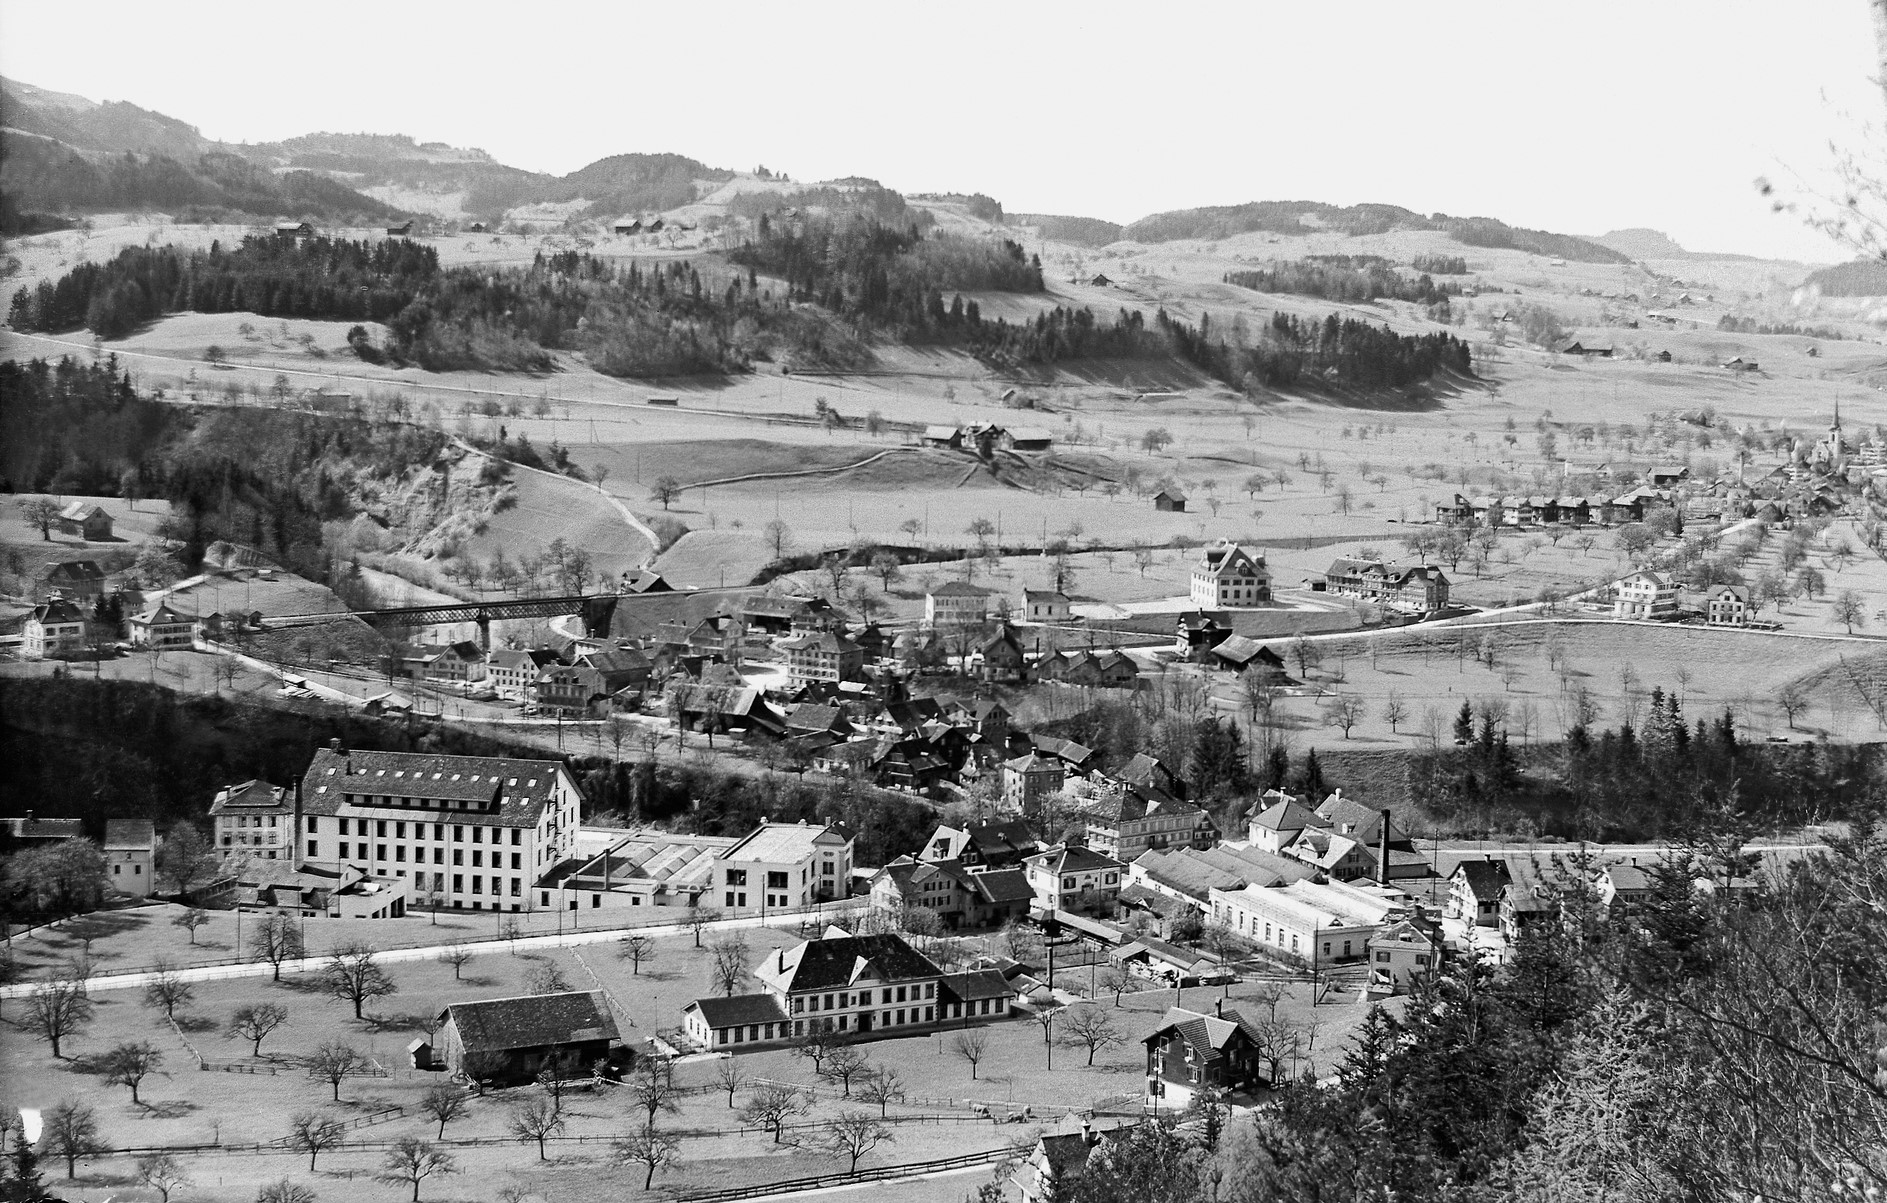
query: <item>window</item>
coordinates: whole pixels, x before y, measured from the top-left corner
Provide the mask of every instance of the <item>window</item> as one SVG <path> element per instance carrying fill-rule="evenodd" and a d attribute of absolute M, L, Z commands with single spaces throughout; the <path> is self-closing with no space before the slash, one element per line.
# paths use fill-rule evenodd
<path fill-rule="evenodd" d="M 307 832 L 311 834 L 318 832 L 318 818 L 310 815 L 307 819 Z"/>
<path fill-rule="evenodd" d="M 787 872 L 769 871 L 766 876 L 766 884 L 769 889 L 787 889 L 790 885 L 789 875 Z"/>
<path fill-rule="evenodd" d="M 452 892 L 463 892 L 463 876 L 455 873 L 452 877 Z"/>
<path fill-rule="evenodd" d="M 472 867 L 483 867 L 483 855 L 481 851 L 474 850 L 472 854 Z"/>
<path fill-rule="evenodd" d="M 310 840 L 307 843 L 307 856 L 314 859 L 318 855 L 317 851 L 318 841 Z"/>
<path fill-rule="evenodd" d="M 514 852 L 511 856 L 511 868 L 514 870 L 520 870 L 522 867 L 522 855 Z"/>
<path fill-rule="evenodd" d="M 348 859 L 350 844 L 346 841 L 341 841 L 338 846 L 338 858 L 343 860 Z"/>
<path fill-rule="evenodd" d="M 462 849 L 454 849 L 452 853 L 452 864 L 456 866 L 462 866 L 464 862 L 464 853 Z"/>
<path fill-rule="evenodd" d="M 511 845 L 516 846 L 521 845 L 521 829 L 513 828 L 511 831 Z"/>
<path fill-rule="evenodd" d="M 405 838 L 406 834 L 406 824 L 403 820 L 395 823 L 395 834 L 397 838 Z"/>
<path fill-rule="evenodd" d="M 443 864 L 445 856 L 445 849 L 436 847 L 432 851 L 432 863 L 436 864 Z"/>
<path fill-rule="evenodd" d="M 1379 963 L 1386 963 L 1390 962 L 1392 958 L 1391 953 L 1387 950 L 1378 950 L 1375 955 L 1375 960 Z"/>
<path fill-rule="evenodd" d="M 406 847 L 403 845 L 395 845 L 395 860 L 403 863 L 406 859 Z"/>
<path fill-rule="evenodd" d="M 725 893 L 725 900 L 724 905 L 730 908 L 735 906 L 735 894 L 730 891 Z"/>
<path fill-rule="evenodd" d="M 464 842 L 464 827 L 455 824 L 452 829 L 454 842 Z"/>
<path fill-rule="evenodd" d="M 386 860 L 386 845 L 378 843 L 375 847 L 375 854 L 374 859 L 382 861 Z"/>
<path fill-rule="evenodd" d="M 483 843 L 483 828 L 477 827 L 472 828 L 472 843 Z"/>
<path fill-rule="evenodd" d="M 477 894 L 482 893 L 483 878 L 478 875 L 472 875 L 471 879 L 472 893 Z"/>
<path fill-rule="evenodd" d="M 747 871 L 743 869 L 728 869 L 726 881 L 728 886 L 743 887 L 747 884 Z"/>
<path fill-rule="evenodd" d="M 381 820 L 376 822 L 376 830 L 374 834 L 380 837 L 385 837 L 387 833 L 386 829 L 387 825 L 386 821 Z"/>

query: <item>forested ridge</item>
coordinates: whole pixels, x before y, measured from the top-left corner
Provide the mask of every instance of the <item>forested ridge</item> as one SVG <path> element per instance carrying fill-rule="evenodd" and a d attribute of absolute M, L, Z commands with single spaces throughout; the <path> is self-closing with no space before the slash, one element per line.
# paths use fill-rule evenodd
<path fill-rule="evenodd" d="M 1304 295 L 1351 303 L 1366 302 L 1384 298 L 1433 306 L 1461 293 L 1460 285 L 1437 285 L 1427 272 L 1410 280 L 1382 261 L 1357 264 L 1304 261 L 1276 263 L 1267 268 L 1225 272 L 1223 281 L 1259 292 Z"/>

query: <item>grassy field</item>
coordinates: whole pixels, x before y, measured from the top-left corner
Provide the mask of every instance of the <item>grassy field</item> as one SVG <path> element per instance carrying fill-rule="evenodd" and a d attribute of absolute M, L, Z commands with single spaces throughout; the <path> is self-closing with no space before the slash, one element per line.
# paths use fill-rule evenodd
<path fill-rule="evenodd" d="M 323 996 L 309 976 L 273 983 L 266 977 L 204 982 L 180 1012 L 178 1033 L 133 990 L 93 990 L 97 1018 L 55 1061 L 43 1042 L 10 1025 L 0 1027 L 0 1054 L 11 1069 L 0 1087 L 0 1104 L 31 1106 L 70 1096 L 94 1105 L 114 1146 L 273 1140 L 298 1109 L 328 1110 L 347 1118 L 414 1103 L 438 1075 L 403 1068 L 406 1042 L 428 1030 L 426 1018 L 455 1001 L 526 993 L 530 976 L 553 969 L 574 987 L 606 990 L 626 1041 L 634 1047 L 657 1028 L 676 1025 L 683 1003 L 708 991 L 709 952 L 676 935 L 659 939 L 657 955 L 637 974 L 605 944 L 515 955 L 499 950 L 475 958 L 456 981 L 450 967 L 431 960 L 387 964 L 399 990 L 356 1022 L 345 1003 Z M 1044 1046 L 1041 1028 L 1025 1021 L 990 1026 L 991 1047 L 975 1078 L 944 1035 L 875 1041 L 867 1046 L 872 1062 L 898 1069 L 910 1095 L 1015 1105 L 1077 1106 L 1137 1092 L 1145 1059 L 1137 1042 L 1176 998 L 1172 990 L 1129 993 L 1116 1012 L 1110 997 L 1097 1003 L 1115 1013 L 1127 1042 L 1101 1053 L 1089 1069 L 1082 1049 Z M 607 1163 L 608 1145 L 554 1143 L 551 1162 L 536 1162 L 530 1145 L 454 1149 L 464 1173 L 429 1190 L 428 1197 L 487 1200 L 513 1184 L 553 1197 L 637 1198 L 640 1177 Z M 359 1198 L 394 1198 L 391 1189 L 354 1182 L 378 1162 L 378 1153 L 338 1151 L 322 1157 L 316 1174 L 289 1155 L 188 1157 L 197 1185 L 190 1197 L 221 1201 L 252 1198 L 257 1184 L 286 1173 L 329 1190 L 359 1190 Z M 693 1185 L 743 1182 L 829 1172 L 831 1156 L 809 1147 L 776 1146 L 766 1134 L 684 1136 L 681 1164 L 664 1179 Z M 1020 1129 L 987 1124 L 906 1125 L 865 1164 L 922 1159 L 1002 1145 Z M 715 1080 L 712 1060 L 683 1063 L 679 1082 L 697 1088 L 661 1126 L 686 1132 L 738 1127 L 724 1094 L 706 1089 Z M 346 1042 L 375 1059 L 388 1073 L 344 1082 L 339 1103 L 295 1068 L 295 1059 L 330 1041 Z M 105 1085 L 94 1072 L 97 1056 L 122 1041 L 149 1040 L 166 1054 L 135 1107 L 123 1087 Z M 93 954 L 104 962 L 178 944 L 162 907 L 109 919 L 121 929 L 94 941 Z M 820 1087 L 807 1123 L 855 1106 L 814 1080 L 808 1063 L 781 1049 L 741 1055 L 743 1073 Z M 1280 1004 L 1291 1017 L 1318 1024 L 1313 1056 L 1321 1063 L 1332 1058 L 1363 1010 L 1353 1002 L 1313 1008 L 1300 987 Z M 266 1002 L 286 1004 L 292 1019 L 266 1042 L 259 1060 L 218 1032 L 234 1008 Z M 579 1094 L 567 1103 L 568 1136 L 604 1137 L 624 1131 L 632 1120 L 622 1098 Z M 504 1092 L 479 1100 L 447 1130 L 450 1138 L 504 1138 L 510 1108 L 525 1092 Z M 82 1162 L 83 1198 L 97 1198 L 122 1184 L 129 1165 L 119 1158 Z M 360 1131 L 362 1140 L 428 1134 L 428 1121 L 409 1115 Z M 233 917 L 219 914 L 198 938 L 208 951 L 233 939 Z M 756 960 L 791 934 L 749 930 L 746 937 Z M 277 1069 L 278 1074 L 199 1071 L 198 1054 L 214 1065 L 235 1064 Z M 897 1115 L 965 1114 L 966 1106 L 941 1109 L 913 1104 L 890 1108 Z M 1221 991 L 1199 988 L 1184 995 L 1187 1005 L 1208 1010 Z M 348 937 L 391 938 L 379 924 L 343 928 Z M 1084 988 L 1084 969 L 1057 976 L 1065 989 Z M 62 933 L 53 951 L 76 952 L 77 938 Z M 1231 999 L 1249 996 L 1251 987 L 1233 986 Z"/>

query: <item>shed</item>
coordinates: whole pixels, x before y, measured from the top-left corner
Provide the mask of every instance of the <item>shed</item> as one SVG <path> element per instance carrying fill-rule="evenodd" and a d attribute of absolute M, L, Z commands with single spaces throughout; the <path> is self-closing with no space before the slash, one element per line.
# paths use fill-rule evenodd
<path fill-rule="evenodd" d="M 1025 427 L 1011 429 L 1006 432 L 1003 442 L 1008 449 L 1014 451 L 1048 451 L 1052 445 L 1053 437 L 1049 431 L 1040 428 Z"/>
<path fill-rule="evenodd" d="M 410 219 L 401 224 L 386 227 L 386 234 L 390 236 L 408 236 L 412 234 L 414 227 L 414 222 Z"/>
<path fill-rule="evenodd" d="M 313 226 L 307 222 L 279 222 L 274 225 L 274 232 L 278 237 L 293 238 L 299 238 L 312 237 L 315 233 Z"/>
<path fill-rule="evenodd" d="M 486 223 L 480 222 L 473 222 L 467 228 L 468 232 L 473 233 L 484 233 L 488 232 L 488 227 Z"/>
<path fill-rule="evenodd" d="M 1100 287 L 1107 287 L 1113 285 L 1111 279 L 1104 274 L 1097 274 L 1091 279 L 1090 285 Z"/>
<path fill-rule="evenodd" d="M 104 509 L 95 503 L 74 501 L 59 512 L 57 523 L 62 533 L 78 536 L 89 543 L 111 540 L 113 536 L 113 519 Z"/>
<path fill-rule="evenodd" d="M 650 396 L 645 399 L 645 404 L 649 406 L 668 407 L 679 407 L 679 397 L 671 395 L 663 395 L 661 396 Z"/>
<path fill-rule="evenodd" d="M 614 234 L 621 235 L 631 235 L 641 232 L 643 228 L 640 218 L 626 217 L 614 222 L 612 228 Z"/>
<path fill-rule="evenodd" d="M 1185 495 L 1176 489 L 1168 488 L 1161 490 L 1155 494 L 1153 499 L 1156 510 L 1166 512 L 1186 512 L 1187 502 Z"/>

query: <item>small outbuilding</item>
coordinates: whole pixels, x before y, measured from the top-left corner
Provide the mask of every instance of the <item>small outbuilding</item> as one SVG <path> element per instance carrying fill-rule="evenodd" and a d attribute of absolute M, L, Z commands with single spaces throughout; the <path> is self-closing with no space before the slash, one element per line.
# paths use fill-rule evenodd
<path fill-rule="evenodd" d="M 639 218 L 627 217 L 620 219 L 613 223 L 612 232 L 618 235 L 632 235 L 642 232 L 643 226 Z"/>
<path fill-rule="evenodd" d="M 1165 488 L 1155 494 L 1153 500 L 1156 511 L 1167 512 L 1186 512 L 1187 506 L 1187 498 L 1183 493 L 1174 488 Z"/>
<path fill-rule="evenodd" d="M 409 219 L 403 223 L 386 227 L 385 231 L 388 236 L 398 236 L 403 237 L 412 235 L 415 223 Z"/>
<path fill-rule="evenodd" d="M 650 396 L 645 399 L 645 405 L 659 407 L 679 407 L 679 397 L 671 395 L 662 395 L 660 396 Z"/>
<path fill-rule="evenodd" d="M 576 991 L 456 1003 L 442 1011 L 434 1047 L 443 1066 L 451 1074 L 501 1082 L 529 1082 L 548 1067 L 568 1077 L 590 1069 L 596 1062 L 610 1059 L 620 1045 L 617 1025 L 601 991 Z"/>
<path fill-rule="evenodd" d="M 101 542 L 113 539 L 113 519 L 104 509 L 95 503 L 75 501 L 64 508 L 58 515 L 57 524 L 61 533 L 77 536 L 88 542 Z"/>

